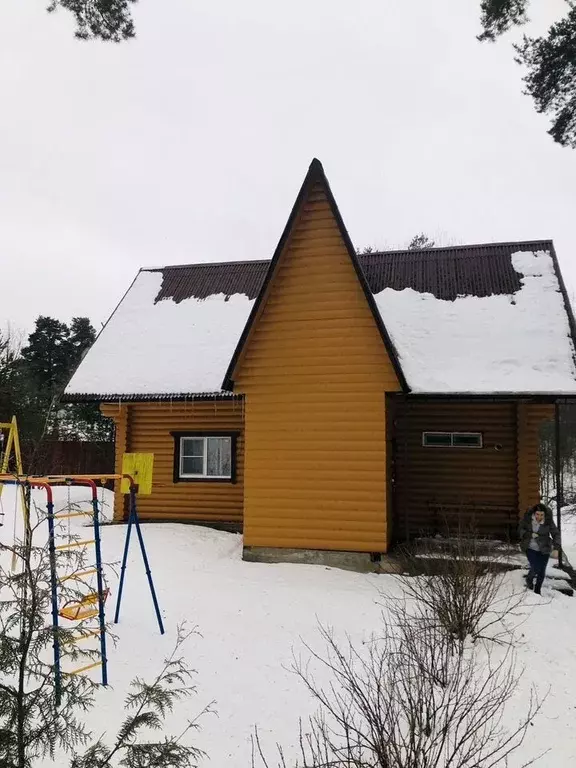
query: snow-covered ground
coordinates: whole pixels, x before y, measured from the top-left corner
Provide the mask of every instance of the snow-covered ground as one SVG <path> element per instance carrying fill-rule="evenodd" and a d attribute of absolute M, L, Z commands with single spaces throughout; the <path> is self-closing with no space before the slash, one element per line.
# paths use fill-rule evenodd
<path fill-rule="evenodd" d="M 562 529 L 563 549 L 572 567 L 576 568 L 576 506 L 571 506 L 564 509 L 562 520 Z"/>
<path fill-rule="evenodd" d="M 147 524 L 143 530 L 167 633 L 160 637 L 136 540 L 132 543 L 120 624 L 115 628 L 119 643 L 109 649 L 110 688 L 100 689 L 96 705 L 86 719 L 96 734 L 112 731 L 122 718 L 124 693 L 135 675 L 151 679 L 174 644 L 176 625 L 185 619 L 202 633 L 190 639 L 184 652 L 197 672 L 198 693 L 172 721 L 174 731 L 214 699 L 218 715 L 204 717 L 201 730 L 194 736 L 195 743 L 208 753 L 207 767 L 248 768 L 250 764 L 250 735 L 257 724 L 264 742 L 271 747 L 278 740 L 289 750 L 296 745 L 299 718 L 312 711 L 308 694 L 290 669 L 293 653 L 302 654 L 302 640 L 318 647 L 318 621 L 359 641 L 378 631 L 380 615 L 386 604 L 381 592 L 398 593 L 399 587 L 392 576 L 358 574 L 320 566 L 255 564 L 241 561 L 241 536 L 198 527 L 173 524 Z M 541 598 L 527 594 L 517 651 L 520 665 L 525 667 L 518 700 L 507 716 L 512 724 L 527 706 L 531 685 L 549 696 L 535 728 L 531 728 L 521 751 L 509 764 L 514 768 L 546 749 L 551 749 L 538 765 L 571 768 L 576 764 L 575 698 L 576 694 L 576 600 L 548 590 Z M 120 560 L 125 532 L 124 526 L 108 526 L 103 529 L 103 552 L 107 563 Z M 0 537 L 5 542 L 12 541 L 13 488 L 6 488 L 2 500 L 6 519 Z M 576 558 L 576 525 L 569 520 L 564 528 L 566 549 Z M 118 578 L 108 569 L 108 581 L 113 593 L 108 604 L 108 619 L 112 618 Z M 506 576 L 506 585 L 511 591 L 522 589 L 520 571 Z"/>

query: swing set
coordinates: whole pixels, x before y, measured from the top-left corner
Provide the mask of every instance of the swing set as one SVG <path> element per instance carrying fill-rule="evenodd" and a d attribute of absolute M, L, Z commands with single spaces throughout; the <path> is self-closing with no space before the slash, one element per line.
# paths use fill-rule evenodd
<path fill-rule="evenodd" d="M 44 490 L 46 497 L 46 514 L 48 525 L 48 535 L 55 684 L 56 704 L 60 704 L 62 693 L 62 676 L 80 674 L 101 666 L 101 681 L 104 686 L 108 685 L 108 664 L 106 648 L 105 602 L 111 593 L 104 579 L 101 548 L 101 510 L 103 499 L 99 502 L 97 480 L 103 485 L 111 479 L 128 485 L 129 511 L 114 619 L 114 624 L 119 622 L 121 605 L 132 529 L 136 531 L 160 634 L 165 633 L 137 511 L 138 485 L 130 474 L 27 476 L 19 473 L 13 474 L 2 472 L 0 476 L 0 499 L 4 484 L 13 484 L 19 488 L 23 501 L 23 511 L 26 534 L 25 540 L 30 541 L 29 505 L 28 501 L 32 489 Z M 89 637 L 99 636 L 99 660 L 65 673 L 61 668 L 60 619 L 79 623 L 78 632 L 69 642 L 78 642 Z M 59 558 L 57 553 L 77 548 L 87 551 L 92 545 L 94 549 L 94 564 L 81 570 L 58 577 Z M 80 540 L 71 536 L 68 527 L 68 542 L 58 544 L 56 538 L 59 521 L 68 520 L 87 515 L 94 532 L 93 538 Z M 75 486 L 87 486 L 91 493 L 90 510 L 80 510 L 71 503 L 70 489 Z M 61 604 L 59 594 L 61 585 L 70 580 L 86 587 L 89 591 Z M 68 489 L 68 504 L 65 512 L 55 512 L 53 486 L 66 485 Z M 83 622 L 96 618 L 98 622 L 96 627 L 83 626 Z M 90 586 L 86 579 L 95 576 L 96 586 Z"/>

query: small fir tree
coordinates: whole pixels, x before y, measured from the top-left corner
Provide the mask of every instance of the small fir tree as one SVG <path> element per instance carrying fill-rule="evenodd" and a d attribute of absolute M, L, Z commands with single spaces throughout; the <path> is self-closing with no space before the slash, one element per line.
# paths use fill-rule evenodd
<path fill-rule="evenodd" d="M 161 739 L 153 739 L 154 732 L 163 732 L 167 715 L 180 703 L 195 692 L 189 667 L 179 652 L 190 633 L 179 627 L 175 648 L 151 684 L 135 677 L 125 700 L 125 718 L 117 734 L 109 741 L 103 736 L 95 741 L 81 718 L 94 704 L 95 683 L 86 675 L 62 675 L 61 700 L 57 705 L 52 647 L 56 639 L 60 645 L 62 669 L 87 665 L 100 657 L 97 649 L 90 650 L 88 641 L 77 644 L 73 638 L 87 637 L 88 629 L 84 620 L 76 623 L 73 630 L 52 627 L 47 619 L 51 614 L 50 561 L 48 547 L 45 543 L 47 523 L 41 514 L 36 523 L 28 527 L 25 541 L 9 546 L 0 543 L 0 765 L 4 768 L 34 768 L 47 759 L 62 767 L 65 754 L 71 768 L 99 768 L 121 766 L 128 768 L 186 768 L 197 765 L 202 752 L 188 743 L 190 732 L 197 727 L 197 718 L 188 722 L 182 733 L 176 737 L 162 735 Z M 79 572 L 87 568 L 81 548 L 56 552 L 58 568 L 64 567 L 67 572 Z M 58 586 L 59 598 L 64 603 L 78 601 L 80 594 L 77 581 L 68 578 Z M 11 559 L 16 569 L 8 566 Z"/>

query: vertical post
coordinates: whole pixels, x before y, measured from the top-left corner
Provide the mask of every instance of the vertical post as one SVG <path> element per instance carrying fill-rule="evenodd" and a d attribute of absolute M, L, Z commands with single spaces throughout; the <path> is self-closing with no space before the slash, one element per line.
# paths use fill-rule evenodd
<path fill-rule="evenodd" d="M 131 535 L 133 521 L 132 510 L 132 505 L 130 502 L 127 530 L 121 567 L 118 593 L 115 611 L 114 622 L 116 625 L 119 621 L 120 609 L 123 591 L 126 567 Z"/>
<path fill-rule="evenodd" d="M 49 532 L 49 557 L 51 580 L 51 598 L 52 620 L 53 644 L 54 658 L 55 692 L 56 706 L 59 706 L 61 702 L 61 678 L 60 657 L 59 634 L 58 609 L 57 582 L 56 556 L 55 541 L 54 518 L 54 508 L 51 489 L 46 485 L 48 498 L 47 503 L 48 524 Z"/>
<path fill-rule="evenodd" d="M 164 634 L 164 628 L 158 603 L 149 563 L 139 522 L 136 507 L 136 489 L 132 485 L 130 493 L 130 498 L 131 516 L 134 521 L 147 577 L 157 619 L 161 635 Z"/>
<path fill-rule="evenodd" d="M 96 484 L 92 482 L 92 496 L 93 518 L 95 548 L 98 601 L 100 647 L 102 678 L 102 686 L 108 686 L 107 662 L 106 639 L 106 630 L 104 606 L 104 587 L 102 569 L 101 544 L 100 531 L 99 513 Z"/>
<path fill-rule="evenodd" d="M 165 632 L 154 586 L 143 538 L 139 523 L 136 505 L 136 497 L 137 487 L 131 477 L 130 479 L 129 510 L 128 527 L 126 537 L 123 558 L 122 562 L 118 595 L 115 614 L 114 623 L 118 623 L 119 619 L 121 601 L 122 597 L 127 560 L 132 527 L 135 527 L 140 547 L 158 624 L 161 635 Z"/>
<path fill-rule="evenodd" d="M 557 521 L 557 526 L 561 537 L 562 528 L 561 511 L 563 504 L 563 485 L 562 468 L 561 445 L 561 428 L 560 405 L 558 401 L 555 402 L 555 469 L 556 491 Z M 562 546 L 558 551 L 558 565 L 562 568 L 563 562 Z"/>

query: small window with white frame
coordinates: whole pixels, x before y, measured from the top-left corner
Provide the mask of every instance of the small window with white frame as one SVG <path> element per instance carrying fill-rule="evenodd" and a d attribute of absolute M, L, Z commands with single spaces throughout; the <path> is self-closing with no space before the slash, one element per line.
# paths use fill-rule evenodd
<path fill-rule="evenodd" d="M 423 447 L 436 448 L 466 448 L 477 449 L 483 447 L 483 440 L 482 433 L 474 432 L 430 432 L 422 432 L 422 443 Z"/>
<path fill-rule="evenodd" d="M 175 433 L 174 481 L 233 481 L 235 470 L 235 434 L 189 434 Z"/>

